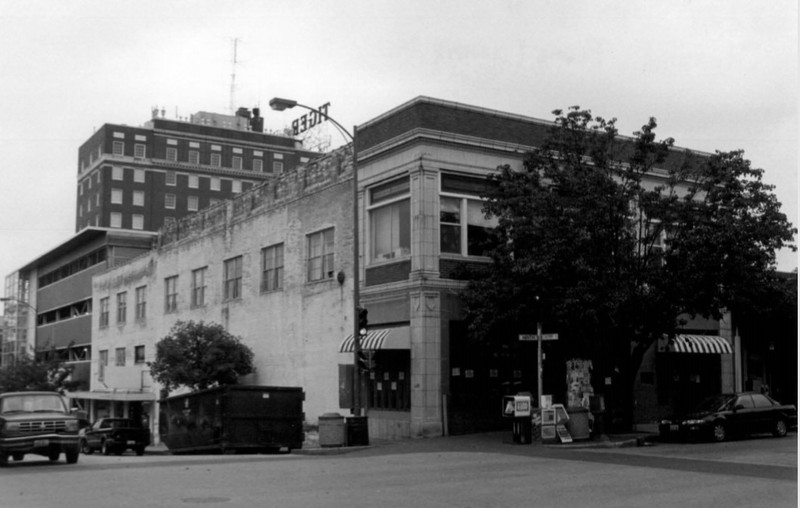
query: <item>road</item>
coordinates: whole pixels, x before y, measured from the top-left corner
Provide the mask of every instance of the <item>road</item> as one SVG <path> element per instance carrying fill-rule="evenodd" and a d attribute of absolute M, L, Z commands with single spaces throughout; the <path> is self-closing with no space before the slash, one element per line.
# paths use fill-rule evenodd
<path fill-rule="evenodd" d="M 194 506 L 245 507 L 380 507 L 468 507 L 549 506 L 626 507 L 797 506 L 797 435 L 781 439 L 763 438 L 716 444 L 664 444 L 635 448 L 561 448 L 552 446 L 503 444 L 496 434 L 387 443 L 338 455 L 298 455 L 172 456 L 168 455 L 82 456 L 77 465 L 53 464 L 34 456 L 0 470 L 0 508 L 87 507 L 189 507 Z"/>

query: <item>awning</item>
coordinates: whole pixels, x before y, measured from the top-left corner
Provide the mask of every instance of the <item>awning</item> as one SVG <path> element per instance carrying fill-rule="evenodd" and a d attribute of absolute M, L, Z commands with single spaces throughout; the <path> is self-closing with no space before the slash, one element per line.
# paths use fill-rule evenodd
<path fill-rule="evenodd" d="M 400 327 L 368 330 L 366 337 L 361 339 L 361 349 L 366 350 L 399 349 L 410 349 L 410 328 L 407 326 Z M 340 346 L 339 352 L 354 352 L 354 338 L 352 334 L 344 339 Z"/>
<path fill-rule="evenodd" d="M 711 335 L 701 335 L 679 334 L 668 340 L 666 346 L 661 350 L 677 353 L 725 354 L 731 354 L 732 350 L 728 341 L 723 337 Z"/>
<path fill-rule="evenodd" d="M 151 392 L 103 391 L 76 391 L 74 392 L 67 392 L 66 394 L 69 398 L 76 399 L 102 400 L 113 401 L 156 401 L 156 394 Z"/>

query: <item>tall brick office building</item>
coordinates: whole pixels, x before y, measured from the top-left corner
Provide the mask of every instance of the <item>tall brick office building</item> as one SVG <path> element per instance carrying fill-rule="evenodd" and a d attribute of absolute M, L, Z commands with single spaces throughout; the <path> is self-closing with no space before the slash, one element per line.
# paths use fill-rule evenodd
<path fill-rule="evenodd" d="M 251 112 L 241 107 L 235 116 L 201 112 L 191 115 L 188 121 L 166 119 L 156 115 L 140 128 L 116 124 L 105 124 L 79 148 L 79 158 L 76 219 L 76 231 L 91 226 L 153 231 L 180 218 L 233 196 L 320 154 L 302 149 L 302 143 L 289 137 L 263 133 L 263 120 L 257 107 Z"/>

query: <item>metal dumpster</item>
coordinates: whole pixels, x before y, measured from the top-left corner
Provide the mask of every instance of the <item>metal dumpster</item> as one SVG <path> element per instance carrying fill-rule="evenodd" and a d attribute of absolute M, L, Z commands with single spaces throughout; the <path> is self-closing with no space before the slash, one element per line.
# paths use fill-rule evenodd
<path fill-rule="evenodd" d="M 301 448 L 304 440 L 303 426 L 304 416 L 303 410 L 304 393 L 302 388 L 232 385 L 179 395 L 160 400 L 159 423 L 160 438 L 172 453 L 213 453 L 266 452 Z"/>

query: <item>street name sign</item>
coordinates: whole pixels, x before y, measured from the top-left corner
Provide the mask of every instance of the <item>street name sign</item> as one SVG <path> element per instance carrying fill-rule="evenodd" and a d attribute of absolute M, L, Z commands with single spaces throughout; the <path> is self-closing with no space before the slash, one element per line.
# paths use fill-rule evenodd
<path fill-rule="evenodd" d="M 519 334 L 519 341 L 537 341 L 537 335 L 535 334 Z M 541 340 L 545 341 L 548 340 L 558 340 L 558 333 L 550 333 L 541 335 Z"/>

